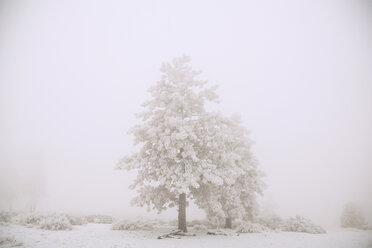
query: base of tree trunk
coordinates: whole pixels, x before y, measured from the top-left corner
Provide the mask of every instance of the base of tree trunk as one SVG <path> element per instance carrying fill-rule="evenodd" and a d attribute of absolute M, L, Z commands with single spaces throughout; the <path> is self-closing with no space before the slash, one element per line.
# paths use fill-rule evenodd
<path fill-rule="evenodd" d="M 232 229 L 232 222 L 231 218 L 227 218 L 226 217 L 225 228 L 230 229 Z"/>
<path fill-rule="evenodd" d="M 172 238 L 180 239 L 182 235 L 183 236 L 196 236 L 196 234 L 194 234 L 186 233 L 181 230 L 174 230 L 168 233 L 164 234 L 163 234 L 157 237 L 157 239 Z"/>

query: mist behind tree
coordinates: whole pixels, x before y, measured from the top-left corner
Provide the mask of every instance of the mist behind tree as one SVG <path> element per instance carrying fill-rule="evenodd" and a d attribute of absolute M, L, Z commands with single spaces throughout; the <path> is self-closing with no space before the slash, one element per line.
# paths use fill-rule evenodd
<path fill-rule="evenodd" d="M 120 214 L 159 217 L 156 212 L 147 213 L 145 208 L 131 206 L 129 202 L 137 193 L 127 189 L 135 178 L 134 173 L 112 171 L 112 168 L 123 155 L 133 151 L 132 137 L 125 132 L 139 122 L 133 115 L 141 111 L 141 104 L 150 98 L 146 91 L 159 77 L 159 63 L 184 53 L 192 55 L 194 67 L 203 69 L 203 77 L 220 86 L 217 90 L 221 103 L 217 108 L 227 117 L 238 111 L 256 144 L 251 148 L 266 175 L 267 186 L 262 204 L 270 203 L 278 215 L 287 218 L 299 214 L 307 217 L 324 226 L 339 226 L 342 207 L 346 201 L 359 201 L 368 220 L 372 222 L 372 159 L 371 155 L 372 119 L 371 113 L 372 99 L 372 46 L 370 1 L 361 0 L 351 1 L 212 1 L 134 1 L 89 1 L 89 6 L 71 1 L 19 1 L 3 0 L 0 4 L 0 177 L 8 178 L 10 167 L 17 176 L 23 170 L 22 166 L 33 168 L 33 163 L 17 161 L 32 149 L 38 149 L 45 162 L 45 194 L 36 207 L 41 211 Z M 204 213 L 190 202 L 188 218 L 204 218 Z M 163 218 L 174 218 L 177 211 L 173 208 L 162 213 Z M 8 210 L 10 205 L 1 197 L 1 209 Z M 13 203 L 13 210 L 23 209 L 25 204 Z M 17 180 L 10 180 L 12 185 L 17 185 Z M 5 179 L 1 184 L 4 190 Z"/>
<path fill-rule="evenodd" d="M 365 216 L 362 209 L 357 204 L 353 202 L 348 202 L 344 207 L 341 214 L 340 218 L 341 226 L 345 228 L 350 228 L 365 229 L 367 228 L 367 224 Z"/>

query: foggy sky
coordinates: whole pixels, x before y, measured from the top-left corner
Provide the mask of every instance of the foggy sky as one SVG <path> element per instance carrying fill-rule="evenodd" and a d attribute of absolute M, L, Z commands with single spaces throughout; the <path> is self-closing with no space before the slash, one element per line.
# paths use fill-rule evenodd
<path fill-rule="evenodd" d="M 141 110 L 141 104 L 150 98 L 146 90 L 159 79 L 161 63 L 184 54 L 191 56 L 193 67 L 205 71 L 200 77 L 219 86 L 220 105 L 210 107 L 227 115 L 240 114 L 255 143 L 253 150 L 260 163 L 260 167 L 267 175 L 264 180 L 267 184 L 262 203 L 284 217 L 302 214 L 324 224 L 336 224 L 343 206 L 347 201 L 357 201 L 367 209 L 372 209 L 372 114 L 372 5 L 367 1 L 137 1 L 3 1 L 0 5 L 0 172 L 4 188 L 21 179 L 29 171 L 41 171 L 45 192 L 38 208 L 47 211 L 64 211 L 84 213 L 145 214 L 145 209 L 130 206 L 129 201 L 136 193 L 127 188 L 134 178 L 134 173 L 113 170 L 119 159 L 133 151 L 132 137 L 126 132 L 139 121 L 133 115 Z M 200 218 L 204 213 L 192 206 L 188 211 L 188 218 Z M 176 218 L 174 209 L 159 216 Z"/>

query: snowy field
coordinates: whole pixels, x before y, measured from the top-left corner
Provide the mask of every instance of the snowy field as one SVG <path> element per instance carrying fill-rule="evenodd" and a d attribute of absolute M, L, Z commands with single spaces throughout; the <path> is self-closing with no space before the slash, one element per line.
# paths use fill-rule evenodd
<path fill-rule="evenodd" d="M 330 231 L 326 234 L 313 234 L 289 232 L 275 232 L 244 234 L 239 235 L 232 233 L 228 236 L 208 236 L 205 232 L 189 230 L 190 233 L 197 233 L 196 237 L 183 237 L 180 239 L 165 239 L 159 240 L 156 236 L 171 230 L 164 228 L 153 231 L 113 231 L 110 224 L 94 224 L 90 223 L 82 226 L 74 226 L 72 230 L 68 231 L 51 231 L 15 225 L 0 226 L 1 247 L 13 247 L 17 246 L 21 247 L 40 248 L 64 247 L 69 248 L 102 248 L 106 248 L 155 247 L 219 247 L 253 247 L 257 248 L 261 247 L 266 248 L 272 247 L 279 248 L 302 248 L 313 247 L 318 248 L 322 247 L 327 248 L 372 248 L 372 231 L 343 230 L 337 231 Z M 10 237 L 9 241 L 5 240 Z"/>

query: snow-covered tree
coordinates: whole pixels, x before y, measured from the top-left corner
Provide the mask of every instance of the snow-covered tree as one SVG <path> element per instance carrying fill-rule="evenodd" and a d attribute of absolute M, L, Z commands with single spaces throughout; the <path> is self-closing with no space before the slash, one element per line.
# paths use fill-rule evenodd
<path fill-rule="evenodd" d="M 366 223 L 364 215 L 362 211 L 359 206 L 354 203 L 350 202 L 344 206 L 341 216 L 341 226 L 347 228 L 355 228 L 362 229 L 366 228 Z"/>
<path fill-rule="evenodd" d="M 200 188 L 201 184 L 210 185 L 222 185 L 225 172 L 217 169 L 217 165 L 210 154 L 219 141 L 212 136 L 216 133 L 218 119 L 216 114 L 208 113 L 205 109 L 205 102 L 210 101 L 218 101 L 215 92 L 216 87 L 206 88 L 206 82 L 195 78 L 200 72 L 193 70 L 189 64 L 190 58 L 186 56 L 180 58 L 175 58 L 172 63 L 164 64 L 161 69 L 163 74 L 160 81 L 150 88 L 152 99 L 144 104 L 146 111 L 139 115 L 142 121 L 141 125 L 136 125 L 131 131 L 135 138 L 135 144 L 141 144 L 138 152 L 123 158 L 118 165 L 118 169 L 136 169 L 138 173 L 136 179 L 131 188 L 137 188 L 139 194 L 131 203 L 141 206 L 145 205 L 159 211 L 178 205 L 178 229 L 187 233 L 186 220 L 186 199 L 194 189 Z"/>
<path fill-rule="evenodd" d="M 194 195 L 196 204 L 206 211 L 208 218 L 218 226 L 220 226 L 224 220 L 226 228 L 231 228 L 233 219 L 252 220 L 257 213 L 257 205 L 256 196 L 262 193 L 264 186 L 262 179 L 263 173 L 258 169 L 256 160 L 251 151 L 251 142 L 248 136 L 249 132 L 241 124 L 240 119 L 235 117 L 230 119 L 220 117 L 220 123 L 218 131 L 215 135 L 215 139 L 219 140 L 218 145 L 211 154 L 211 158 L 223 174 L 223 185 L 217 185 L 210 184 L 206 185 L 202 185 L 200 189 L 195 190 Z"/>

